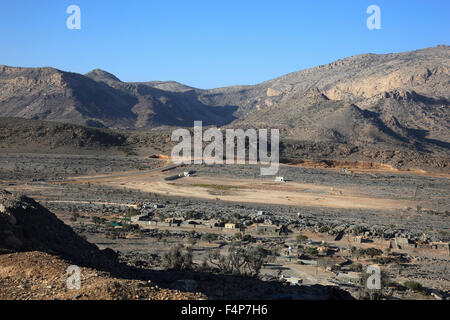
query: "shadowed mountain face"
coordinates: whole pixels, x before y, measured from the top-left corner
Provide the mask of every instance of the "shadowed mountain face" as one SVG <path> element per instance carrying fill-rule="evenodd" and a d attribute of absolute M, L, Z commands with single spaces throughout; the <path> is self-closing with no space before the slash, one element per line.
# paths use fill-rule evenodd
<path fill-rule="evenodd" d="M 18 117 L 39 120 L 47 120 L 102 127 L 119 128 L 146 129 L 159 126 L 191 126 L 195 120 L 202 119 L 206 125 L 222 125 L 235 119 L 232 114 L 237 108 L 232 106 L 212 107 L 205 105 L 198 100 L 193 90 L 185 91 L 181 89 L 182 85 L 178 85 L 174 83 L 124 83 L 110 73 L 96 69 L 85 76 L 80 74 L 65 72 L 51 68 L 20 68 L 0 66 L 0 117 Z M 175 91 L 165 91 L 157 88 L 160 87 L 170 89 Z"/>
<path fill-rule="evenodd" d="M 132 95 L 117 90 L 105 84 L 75 73 L 69 73 L 50 68 L 14 68 L 1 66 L 0 71 L 0 107 L 2 116 L 11 116 L 32 119 L 41 119 L 82 124 L 88 124 L 87 121 L 100 126 L 117 124 L 123 126 L 132 125 L 136 116 L 130 109 L 137 101 Z"/>
<path fill-rule="evenodd" d="M 138 83 L 124 83 L 110 73 L 97 69 L 83 75 L 61 71 L 50 68 L 28 68 L 0 67 L 0 116 L 67 122 L 91 126 L 117 128 L 146 129 L 162 126 L 192 126 L 195 120 L 203 120 L 204 125 L 236 127 L 262 127 L 279 128 L 283 136 L 293 140 L 320 143 L 348 143 L 353 145 L 382 144 L 420 149 L 438 149 L 448 151 L 450 140 L 449 106 L 450 94 L 450 46 L 440 46 L 411 52 L 381 55 L 367 54 L 350 57 L 325 65 L 289 74 L 282 77 L 253 86 L 238 86 L 206 90 L 197 89 L 172 81 L 158 81 Z"/>
<path fill-rule="evenodd" d="M 236 114 L 240 117 L 228 127 L 245 128 L 255 127 L 268 128 L 279 128 L 282 136 L 291 141 L 309 142 L 314 144 L 335 143 L 374 149 L 412 149 L 423 152 L 443 152 L 447 158 L 450 144 L 450 113 L 449 109 L 450 89 L 450 46 L 439 46 L 407 53 L 379 55 L 369 54 L 351 57 L 326 65 L 294 73 L 254 86 L 236 89 L 233 93 L 231 88 L 218 89 L 229 103 L 240 106 Z M 211 101 L 220 104 L 215 96 Z"/>

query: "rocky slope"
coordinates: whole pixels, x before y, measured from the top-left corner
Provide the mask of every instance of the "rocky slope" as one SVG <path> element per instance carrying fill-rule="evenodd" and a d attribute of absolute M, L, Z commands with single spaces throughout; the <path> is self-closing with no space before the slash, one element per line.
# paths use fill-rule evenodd
<path fill-rule="evenodd" d="M 111 130 L 94 128 L 70 124 L 36 120 L 27 120 L 19 118 L 0 118 L 0 146 L 4 148 L 11 146 L 15 147 L 24 146 L 30 150 L 33 146 L 38 147 L 42 150 L 46 148 L 54 149 L 67 147 L 68 148 L 77 148 L 82 147 L 95 148 L 121 146 L 125 144 L 126 139 L 125 135 Z"/>
<path fill-rule="evenodd" d="M 122 278 L 127 277 L 126 268 L 118 263 L 116 253 L 109 249 L 100 250 L 97 246 L 86 241 L 61 221 L 52 213 L 30 198 L 17 196 L 3 190 L 0 193 L 0 300 L 34 299 L 84 299 L 95 300 L 140 299 L 144 300 L 153 299 L 162 300 L 207 299 L 204 295 L 197 293 L 188 293 L 167 289 L 161 289 L 150 281 Z M 80 267 L 82 284 L 80 289 L 67 289 L 67 268 L 74 264 Z"/>
<path fill-rule="evenodd" d="M 223 88 L 210 91 L 211 101 L 222 104 L 220 97 L 226 97 L 239 107 L 239 113 L 245 115 L 255 110 L 263 109 L 276 105 L 286 104 L 294 102 L 310 89 L 316 88 L 331 100 L 339 101 L 340 100 L 352 102 L 358 105 L 368 99 L 386 98 L 386 93 L 400 89 L 408 91 L 414 91 L 426 97 L 434 97 L 441 101 L 448 101 L 449 94 L 450 46 L 438 46 L 409 52 L 386 54 L 363 54 L 339 60 L 329 64 L 289 74 L 254 86 Z M 374 102 L 370 100 L 369 105 Z"/>
<path fill-rule="evenodd" d="M 219 107 L 210 107 L 203 104 L 198 100 L 192 90 L 178 92 L 178 86 L 171 83 L 124 83 L 114 76 L 101 70 L 94 70 L 85 76 L 75 73 L 65 72 L 52 68 L 21 68 L 0 66 L 0 116 L 64 122 L 87 125 L 96 127 L 127 128 L 148 128 L 165 125 L 178 126 L 190 126 L 194 120 L 203 119 L 206 124 L 222 124 L 233 120 L 232 112 L 233 108 Z M 168 92 L 157 88 L 159 87 L 174 90 Z"/>
<path fill-rule="evenodd" d="M 19 251 L 33 251 L 37 250 L 55 254 L 72 262 L 81 266 L 86 266 L 104 268 L 113 266 L 116 256 L 112 250 L 99 250 L 97 246 L 88 242 L 79 236 L 68 226 L 61 221 L 52 213 L 30 198 L 23 196 L 17 196 L 5 191 L 0 191 L 0 249 L 6 251 L 14 252 Z"/>
<path fill-rule="evenodd" d="M 435 156 L 448 161 L 450 142 L 450 47 L 444 45 L 410 52 L 386 54 L 367 54 L 350 57 L 325 65 L 293 73 L 253 86 L 238 86 L 206 90 L 197 89 L 172 81 L 158 81 L 135 83 L 126 83 L 106 71 L 96 69 L 84 75 L 66 72 L 50 68 L 28 68 L 0 67 L 0 116 L 16 117 L 73 123 L 99 127 L 139 129 L 168 128 L 175 126 L 192 126 L 195 120 L 203 120 L 203 124 L 239 128 L 267 127 L 280 129 L 283 139 L 291 141 L 295 144 L 324 145 L 339 149 L 364 149 L 367 154 L 397 150 Z M 318 147 L 318 154 L 324 151 L 322 147 Z"/>
<path fill-rule="evenodd" d="M 367 54 L 350 57 L 325 65 L 293 73 L 253 86 L 237 86 L 206 90 L 197 89 L 172 81 L 156 81 L 136 83 L 125 83 L 106 71 L 96 69 L 84 75 L 62 71 L 51 68 L 32 68 L 0 67 L 0 115 L 37 119 L 116 127 L 147 128 L 164 125 L 192 125 L 192 121 L 201 119 L 209 124 L 222 125 L 230 122 L 237 117 L 242 118 L 255 111 L 278 106 L 303 106 L 305 102 L 303 97 L 308 91 L 315 90 L 330 100 L 353 103 L 364 109 L 371 109 L 393 114 L 401 123 L 404 119 L 399 115 L 411 112 L 405 108 L 413 107 L 412 117 L 417 121 L 416 126 L 426 125 L 418 119 L 421 110 L 426 112 L 436 121 L 442 120 L 450 95 L 449 88 L 450 46 L 439 46 L 410 52 L 379 55 Z M 425 106 L 431 106 L 429 111 Z"/>

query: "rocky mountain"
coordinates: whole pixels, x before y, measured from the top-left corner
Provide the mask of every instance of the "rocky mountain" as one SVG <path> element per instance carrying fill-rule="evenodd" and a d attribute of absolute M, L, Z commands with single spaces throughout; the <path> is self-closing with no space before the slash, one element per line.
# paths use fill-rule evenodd
<path fill-rule="evenodd" d="M 47 146 L 54 149 L 60 147 L 76 148 L 79 147 L 87 147 L 96 148 L 122 146 L 125 144 L 126 138 L 123 134 L 107 129 L 99 128 L 94 128 L 72 124 L 54 122 L 37 120 L 27 120 L 19 118 L 0 118 L 0 146 L 4 148 L 9 145 L 16 146 L 25 145 L 28 149 L 33 145 L 38 146 L 41 150 Z"/>
<path fill-rule="evenodd" d="M 386 150 L 398 152 L 413 151 L 414 155 L 407 156 L 409 162 L 419 154 L 438 154 L 448 159 L 450 143 L 450 112 L 449 108 L 450 90 L 450 46 L 439 46 L 411 52 L 381 55 L 368 54 L 351 57 L 326 65 L 290 74 L 255 86 L 237 89 L 245 94 L 230 93 L 230 89 L 225 89 L 235 100 L 226 102 L 240 105 L 238 118 L 227 127 L 247 128 L 252 127 L 279 128 L 282 135 L 289 143 L 286 149 L 302 149 L 311 151 L 313 157 L 322 154 L 332 158 L 347 158 L 354 152 L 367 154 L 364 158 L 386 161 Z M 289 153 L 294 157 L 305 156 L 304 152 Z M 335 151 L 323 152 L 333 147 Z"/>
<path fill-rule="evenodd" d="M 418 140 L 447 147 L 450 140 L 449 130 L 450 66 L 450 46 L 440 46 L 432 48 L 397 54 L 378 55 L 370 54 L 351 57 L 323 66 L 298 72 L 243 90 L 248 91 L 247 96 L 255 98 L 239 101 L 241 118 L 234 122 L 232 126 L 243 126 L 254 125 L 278 127 L 291 137 L 299 140 L 360 142 L 361 143 L 384 141 L 388 143 L 401 142 L 409 142 Z"/>
<path fill-rule="evenodd" d="M 219 97 L 224 96 L 235 105 L 239 105 L 239 114 L 246 115 L 253 111 L 267 108 L 276 105 L 291 103 L 302 97 L 304 93 L 311 89 L 316 88 L 332 101 L 349 101 L 359 104 L 369 100 L 369 104 L 373 104 L 377 97 L 381 98 L 390 92 L 401 89 L 409 92 L 413 91 L 426 97 L 443 98 L 448 101 L 449 95 L 450 46 L 439 46 L 410 52 L 387 54 L 363 54 L 339 60 L 329 64 L 293 73 L 253 86 L 216 89 L 209 92 L 209 94 L 216 93 L 210 100 L 219 104 L 224 104 Z M 218 95 L 219 91 L 223 95 Z"/>
<path fill-rule="evenodd" d="M 205 124 L 223 124 L 233 120 L 232 112 L 236 108 L 220 107 L 212 107 L 202 104 L 196 97 L 194 91 L 182 89 L 184 86 L 169 82 L 133 83 L 124 83 L 114 76 L 104 71 L 95 70 L 85 75 L 61 71 L 53 68 L 21 68 L 0 66 L 0 117 L 18 117 L 39 120 L 46 120 L 86 125 L 96 127 L 146 129 L 158 126 L 191 126 L 194 120 L 203 119 Z M 158 87 L 173 90 L 168 92 Z"/>
<path fill-rule="evenodd" d="M 254 86 L 237 86 L 206 90 L 197 89 L 172 81 L 159 81 L 132 83 L 123 82 L 115 76 L 98 68 L 84 75 L 62 71 L 51 68 L 30 68 L 0 67 L 0 116 L 66 122 L 97 127 L 140 129 L 173 126 L 192 126 L 195 120 L 203 120 L 203 125 L 210 125 L 245 128 L 250 127 L 279 128 L 284 138 L 298 142 L 348 144 L 361 147 L 367 145 L 396 147 L 428 152 L 448 152 L 450 140 L 450 47 L 444 45 L 410 52 L 386 54 L 364 54 L 342 59 L 332 63 L 293 73 Z"/>

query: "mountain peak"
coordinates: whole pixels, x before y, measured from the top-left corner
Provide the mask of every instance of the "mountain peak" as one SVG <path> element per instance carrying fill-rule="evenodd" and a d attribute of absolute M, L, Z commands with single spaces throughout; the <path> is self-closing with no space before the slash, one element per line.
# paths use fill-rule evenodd
<path fill-rule="evenodd" d="M 114 75 L 106 71 L 97 68 L 91 71 L 84 75 L 96 81 L 116 81 L 121 82 L 121 80 L 119 79 Z"/>

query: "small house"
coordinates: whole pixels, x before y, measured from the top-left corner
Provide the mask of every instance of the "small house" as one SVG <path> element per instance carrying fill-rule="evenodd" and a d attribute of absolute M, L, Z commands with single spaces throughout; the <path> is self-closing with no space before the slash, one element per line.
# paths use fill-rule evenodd
<path fill-rule="evenodd" d="M 141 218 L 148 216 L 146 215 L 136 215 L 131 217 L 131 222 L 135 222 L 142 221 Z"/>
<path fill-rule="evenodd" d="M 328 248 L 324 246 L 321 246 L 317 248 L 318 254 L 318 255 L 322 256 L 326 256 L 328 252 Z"/>
<path fill-rule="evenodd" d="M 359 235 L 355 237 L 354 237 L 353 241 L 356 243 L 363 243 L 363 237 Z"/>
<path fill-rule="evenodd" d="M 167 223 L 169 223 L 169 225 L 175 225 L 179 226 L 182 222 L 182 219 L 180 218 L 176 218 L 172 217 L 170 218 L 166 218 L 165 221 Z"/>
<path fill-rule="evenodd" d="M 390 247 L 397 249 L 414 248 L 416 247 L 416 244 L 414 242 L 407 238 L 401 237 L 395 237 L 393 240 L 394 240 L 392 245 L 392 240 L 391 241 Z"/>
<path fill-rule="evenodd" d="M 276 234 L 278 231 L 278 227 L 274 225 L 262 224 L 257 224 L 256 227 L 256 231 L 257 233 L 272 234 Z"/>

